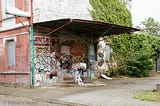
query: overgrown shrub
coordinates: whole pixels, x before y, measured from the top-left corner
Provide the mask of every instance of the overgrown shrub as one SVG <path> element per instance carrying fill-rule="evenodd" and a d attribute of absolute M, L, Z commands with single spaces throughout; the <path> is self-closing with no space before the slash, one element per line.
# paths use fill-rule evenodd
<path fill-rule="evenodd" d="M 138 53 L 137 55 L 136 53 L 136 58 L 133 59 L 132 56 L 127 62 L 127 71 L 126 71 L 128 75 L 140 77 L 145 77 L 149 75 L 149 73 L 153 68 L 153 62 L 151 58 L 150 60 L 150 57 L 144 54 Z"/>
<path fill-rule="evenodd" d="M 133 76 L 142 77 L 148 76 L 149 72 L 153 69 L 154 58 L 155 59 L 160 49 L 159 45 L 160 39 L 157 37 L 151 36 L 147 34 L 143 33 L 139 34 L 134 34 L 126 36 L 120 36 L 112 37 L 111 39 L 111 43 L 113 51 L 112 55 L 114 58 L 115 59 L 111 61 L 115 61 L 117 62 L 117 66 L 116 71 L 120 74 Z"/>
<path fill-rule="evenodd" d="M 125 34 L 118 36 L 114 36 L 110 37 L 106 36 L 106 40 L 111 44 L 113 51 L 112 55 L 113 59 L 110 61 L 115 62 L 116 62 L 117 66 L 113 66 L 111 67 L 109 72 L 105 73 L 111 76 L 114 75 L 121 74 L 125 74 L 142 77 L 143 76 L 148 76 L 149 71 L 152 70 L 153 64 L 153 60 L 158 58 L 159 57 L 160 49 L 160 38 L 153 36 L 147 35 L 149 34 L 140 33 L 142 34 Z M 130 11 L 127 9 L 126 4 L 128 2 L 124 2 L 124 0 L 89 0 L 94 10 L 90 10 L 91 15 L 94 20 L 96 20 L 104 22 L 117 24 L 127 26 L 132 26 L 132 20 Z"/>

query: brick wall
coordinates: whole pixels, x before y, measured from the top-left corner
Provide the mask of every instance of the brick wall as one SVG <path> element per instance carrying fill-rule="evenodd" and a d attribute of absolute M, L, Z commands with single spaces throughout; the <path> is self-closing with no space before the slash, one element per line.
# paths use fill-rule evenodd
<path fill-rule="evenodd" d="M 1 0 L 0 1 L 0 29 L 2 26 L 2 6 L 1 3 L 2 5 Z"/>
<path fill-rule="evenodd" d="M 15 6 L 19 9 L 26 12 L 27 10 L 27 0 L 15 0 Z M 23 22 L 28 21 L 30 20 L 25 17 L 16 17 L 16 22 L 17 24 Z"/>
<path fill-rule="evenodd" d="M 29 74 L 0 74 L 0 83 L 1 85 L 5 85 L 15 87 L 22 87 L 29 88 L 30 86 L 30 78 Z"/>
<path fill-rule="evenodd" d="M 0 84 L 9 84 L 13 86 L 20 87 L 18 86 L 25 87 L 29 87 L 30 83 L 30 53 L 29 33 L 27 29 L 25 28 L 18 28 L 20 29 L 16 29 L 3 32 L 0 32 Z M 15 44 L 16 56 L 16 65 L 12 67 L 8 66 L 7 52 L 7 48 L 5 42 L 5 38 L 7 41 L 7 38 L 11 38 L 11 37 L 15 38 L 16 46 Z M 10 73 L 10 69 L 15 69 L 15 72 Z"/>

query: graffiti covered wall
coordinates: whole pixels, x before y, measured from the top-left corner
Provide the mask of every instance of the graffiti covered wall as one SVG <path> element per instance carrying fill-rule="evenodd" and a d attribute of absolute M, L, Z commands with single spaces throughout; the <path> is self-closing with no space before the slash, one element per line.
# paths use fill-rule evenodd
<path fill-rule="evenodd" d="M 34 50 L 34 56 L 35 72 L 35 86 L 37 86 L 44 82 L 44 80 L 48 79 L 46 78 L 46 74 L 48 71 L 49 73 L 51 69 L 50 66 L 51 62 L 49 61 L 51 61 L 50 54 L 50 39 L 49 37 L 39 36 L 35 36 L 34 39 L 35 43 Z"/>
<path fill-rule="evenodd" d="M 49 80 L 47 79 L 49 74 L 56 70 L 56 71 L 60 69 L 60 68 L 66 70 L 70 69 L 72 67 L 73 63 L 83 63 L 87 62 L 87 48 L 86 44 L 82 43 L 76 41 L 63 39 L 63 41 L 60 40 L 62 39 L 54 39 L 50 37 L 40 36 L 35 36 L 35 48 L 34 46 L 35 53 L 34 57 L 35 69 L 35 82 L 38 86 L 39 85 Z"/>
<path fill-rule="evenodd" d="M 87 49 L 85 44 L 77 43 L 75 43 L 71 49 L 72 62 L 76 63 L 80 62 L 84 63 L 82 62 L 86 62 L 86 57 L 87 59 L 86 55 L 87 57 Z"/>

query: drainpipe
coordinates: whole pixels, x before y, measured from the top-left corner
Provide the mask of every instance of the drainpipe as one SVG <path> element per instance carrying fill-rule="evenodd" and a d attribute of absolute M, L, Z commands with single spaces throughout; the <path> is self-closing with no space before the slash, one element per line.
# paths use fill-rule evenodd
<path fill-rule="evenodd" d="M 30 87 L 33 88 L 34 88 L 34 67 L 35 69 L 34 62 L 34 36 L 33 23 L 33 0 L 30 0 L 30 14 L 31 12 L 30 21 Z"/>

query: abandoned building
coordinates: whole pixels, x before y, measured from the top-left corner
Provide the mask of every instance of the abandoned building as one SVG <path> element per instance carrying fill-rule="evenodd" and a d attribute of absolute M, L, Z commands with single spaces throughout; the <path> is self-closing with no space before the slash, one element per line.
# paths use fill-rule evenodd
<path fill-rule="evenodd" d="M 89 76 L 90 67 L 96 62 L 99 70 L 94 71 L 93 74 L 98 74 L 100 69 L 107 69 L 107 66 L 105 60 L 111 51 L 110 46 L 103 39 L 104 36 L 117 35 L 119 34 L 133 32 L 139 30 L 134 28 L 112 24 L 95 21 L 93 21 L 88 10 L 91 9 L 91 5 L 89 4 L 89 0 L 67 0 L 63 1 L 59 0 L 48 0 L 44 2 L 44 0 L 25 0 L 0 0 L 0 84 L 26 87 L 30 87 L 39 86 L 45 83 L 50 83 L 51 76 L 52 74 L 59 75 L 64 77 L 64 74 L 57 74 L 57 72 L 66 73 L 66 75 L 70 74 L 74 74 L 79 68 L 83 67 L 86 71 L 86 76 Z M 101 45 L 104 49 L 98 48 L 97 45 Z"/>

